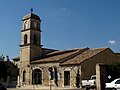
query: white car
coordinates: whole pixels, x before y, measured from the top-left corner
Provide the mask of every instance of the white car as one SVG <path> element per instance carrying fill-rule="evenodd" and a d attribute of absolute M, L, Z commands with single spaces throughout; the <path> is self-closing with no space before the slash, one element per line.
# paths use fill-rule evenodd
<path fill-rule="evenodd" d="M 120 90 L 120 78 L 114 80 L 110 83 L 106 83 L 106 90 Z"/>
<path fill-rule="evenodd" d="M 96 75 L 92 75 L 90 79 L 91 80 L 82 80 L 82 87 L 85 88 L 85 87 L 90 88 L 95 88 L 96 86 Z"/>

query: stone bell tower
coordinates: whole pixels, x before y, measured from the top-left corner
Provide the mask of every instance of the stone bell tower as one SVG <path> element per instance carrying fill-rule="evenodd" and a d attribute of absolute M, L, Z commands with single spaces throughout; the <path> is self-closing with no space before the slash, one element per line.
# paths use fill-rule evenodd
<path fill-rule="evenodd" d="M 41 29 L 40 30 L 41 26 L 40 27 L 41 22 L 40 17 L 34 14 L 33 15 L 33 10 L 30 11 L 32 12 L 28 14 L 23 17 L 22 22 L 21 38 L 20 53 L 20 63 L 21 61 L 20 69 L 20 78 L 21 82 L 30 83 L 30 73 L 29 75 L 30 67 L 30 61 L 31 61 L 40 56 L 41 54 Z"/>

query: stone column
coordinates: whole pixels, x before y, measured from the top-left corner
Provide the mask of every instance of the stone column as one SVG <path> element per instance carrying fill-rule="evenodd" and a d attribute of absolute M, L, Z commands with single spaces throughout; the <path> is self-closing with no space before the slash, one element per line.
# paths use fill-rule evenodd
<path fill-rule="evenodd" d="M 97 64 L 96 67 L 96 86 L 97 90 L 105 90 L 105 84 L 107 80 L 107 74 L 106 70 L 107 66 L 106 64 Z"/>

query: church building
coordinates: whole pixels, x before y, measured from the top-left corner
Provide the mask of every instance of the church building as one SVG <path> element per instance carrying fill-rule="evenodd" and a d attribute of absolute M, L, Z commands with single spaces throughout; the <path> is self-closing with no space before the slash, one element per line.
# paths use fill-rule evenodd
<path fill-rule="evenodd" d="M 19 74 L 18 83 L 21 87 L 24 86 L 28 85 L 32 85 L 49 86 L 51 83 L 52 81 L 52 85 L 56 87 L 75 87 L 77 86 L 76 83 L 81 82 L 82 79 L 89 79 L 91 75 L 95 75 L 96 73 L 96 68 L 95 68 L 97 63 L 110 63 L 118 61 L 118 59 L 114 53 L 110 48 L 87 48 L 89 47 L 84 48 L 80 48 L 61 50 L 57 50 L 47 48 L 43 48 L 41 44 L 41 18 L 37 15 L 32 12 L 23 17 L 22 20 L 21 40 L 20 49 L 20 56 L 13 59 L 16 65 L 17 64 L 19 68 Z M 77 80 L 76 78 L 77 76 Z"/>

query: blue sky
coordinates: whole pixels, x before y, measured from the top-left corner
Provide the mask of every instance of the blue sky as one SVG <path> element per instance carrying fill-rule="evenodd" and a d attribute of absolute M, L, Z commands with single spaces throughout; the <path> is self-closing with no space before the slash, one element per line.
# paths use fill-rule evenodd
<path fill-rule="evenodd" d="M 40 17 L 42 21 L 41 27 L 42 25 L 42 41 L 43 47 L 47 48 L 62 49 L 78 48 L 87 47 L 94 48 L 109 47 L 115 52 L 120 52 L 120 0 L 0 0 L 0 55 L 4 54 L 5 55 L 9 55 L 11 59 L 12 58 L 16 56 L 19 56 L 19 52 L 20 48 L 18 45 L 20 45 L 21 41 L 21 27 L 22 23 L 21 20 L 23 16 L 29 13 L 30 13 L 30 8 L 34 8 L 34 13 L 40 16 Z"/>

